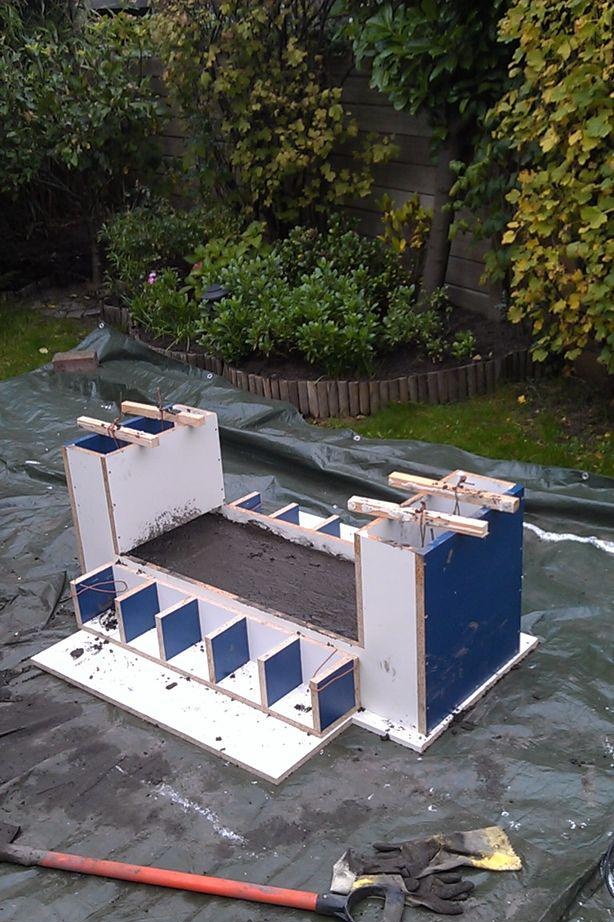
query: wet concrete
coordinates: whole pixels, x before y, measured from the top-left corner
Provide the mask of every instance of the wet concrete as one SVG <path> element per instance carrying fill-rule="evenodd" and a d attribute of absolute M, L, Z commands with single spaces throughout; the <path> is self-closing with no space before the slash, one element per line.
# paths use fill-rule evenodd
<path fill-rule="evenodd" d="M 219 515 L 209 513 L 176 528 L 140 546 L 131 552 L 133 556 L 227 591 L 261 607 L 275 610 L 297 620 L 330 630 L 357 640 L 355 573 L 353 562 L 332 556 L 312 548 L 291 543 L 281 537 L 256 526 L 232 522 Z"/>

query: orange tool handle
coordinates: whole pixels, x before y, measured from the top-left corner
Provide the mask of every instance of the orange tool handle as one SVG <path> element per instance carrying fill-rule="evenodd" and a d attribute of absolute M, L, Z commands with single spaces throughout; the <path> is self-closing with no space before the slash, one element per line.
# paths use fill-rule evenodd
<path fill-rule="evenodd" d="M 59 852 L 34 849 L 27 849 L 30 854 L 27 864 L 84 874 L 117 879 L 138 883 L 191 891 L 235 899 L 265 903 L 315 912 L 319 894 L 308 892 L 254 884 L 184 872 L 136 865 L 108 860 L 101 860 Z M 2 849 L 3 857 L 13 850 L 22 852 L 18 863 L 25 864 L 23 852 L 27 850 L 20 846 L 10 845 Z"/>

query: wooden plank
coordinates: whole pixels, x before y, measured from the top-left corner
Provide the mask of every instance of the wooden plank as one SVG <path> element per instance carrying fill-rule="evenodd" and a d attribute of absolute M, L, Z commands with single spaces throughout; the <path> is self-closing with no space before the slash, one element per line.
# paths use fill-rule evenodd
<path fill-rule="evenodd" d="M 375 381 L 368 381 L 369 405 L 370 403 L 369 412 L 372 414 L 376 413 L 380 407 L 379 383 Z"/>
<path fill-rule="evenodd" d="M 388 478 L 389 486 L 415 493 L 426 493 L 430 495 L 444 496 L 503 512 L 514 513 L 518 510 L 520 501 L 518 497 L 507 494 L 500 494 L 470 486 L 463 483 L 456 486 L 450 483 L 416 475 L 411 475 L 395 471 L 390 474 Z"/>
<path fill-rule="evenodd" d="M 317 393 L 319 414 L 319 418 L 324 419 L 329 418 L 330 414 L 328 402 L 328 386 L 329 382 L 325 381 L 317 381 Z"/>
<path fill-rule="evenodd" d="M 389 385 L 387 380 L 383 380 L 379 382 L 379 393 L 380 407 L 384 408 L 388 405 L 390 401 L 389 394 Z"/>
<path fill-rule="evenodd" d="M 308 406 L 309 414 L 312 417 L 317 419 L 320 415 L 319 410 L 319 405 L 316 381 L 308 381 L 307 384 Z"/>
<path fill-rule="evenodd" d="M 329 413 L 330 417 L 337 417 L 339 414 L 339 392 L 338 383 L 335 381 L 328 381 L 328 397 Z"/>
<path fill-rule="evenodd" d="M 300 411 L 304 416 L 308 416 L 310 411 L 309 406 L 309 397 L 308 393 L 307 382 L 303 380 L 299 380 L 297 383 L 298 393 L 298 404 Z"/>
<path fill-rule="evenodd" d="M 151 448 L 159 446 L 159 436 L 137 430 L 112 423 L 99 420 L 85 416 L 77 417 L 77 424 L 80 428 L 90 432 L 123 441 Z"/>
<path fill-rule="evenodd" d="M 175 423 L 194 427 L 203 425 L 206 420 L 206 411 L 180 404 L 175 404 L 170 408 L 161 409 L 157 406 L 130 401 L 122 401 L 121 406 L 122 413 L 128 415 L 132 414 L 158 420 L 165 419 L 170 420 Z"/>
<path fill-rule="evenodd" d="M 448 397 L 450 402 L 457 402 L 459 398 L 458 380 L 457 371 L 454 367 L 450 369 L 447 369 L 445 373 L 447 378 Z"/>
<path fill-rule="evenodd" d="M 300 412 L 301 408 L 301 403 L 298 386 L 298 382 L 294 380 L 290 380 L 287 382 L 288 390 L 288 398 L 294 407 L 296 407 Z"/>
<path fill-rule="evenodd" d="M 339 416 L 346 419 L 350 414 L 349 395 L 349 382 L 345 381 L 339 381 L 337 383 L 339 406 Z"/>
<path fill-rule="evenodd" d="M 427 525 L 444 528 L 456 533 L 481 538 L 487 537 L 488 531 L 488 522 L 472 518 L 410 507 L 403 507 L 395 503 L 371 499 L 366 497 L 352 496 L 348 501 L 347 506 L 349 511 L 371 516 L 387 518 L 403 522 L 411 522 L 416 523 L 422 521 Z"/>
<path fill-rule="evenodd" d="M 429 402 L 435 405 L 439 403 L 439 383 L 438 379 L 439 371 L 426 372 L 426 388 Z"/>
<path fill-rule="evenodd" d="M 351 417 L 355 417 L 364 412 L 362 404 L 361 389 L 362 383 L 360 384 L 356 381 L 350 381 L 348 384 L 349 406 L 349 414 Z"/>
<path fill-rule="evenodd" d="M 393 403 L 400 403 L 399 380 L 398 378 L 396 379 L 392 379 L 387 382 L 388 386 L 388 402 Z"/>
<path fill-rule="evenodd" d="M 348 110 L 357 120 L 363 130 L 402 135 L 418 136 L 430 138 L 432 131 L 425 119 L 419 119 L 393 109 L 392 106 L 366 105 L 359 103 L 353 103 L 347 106 Z"/>
<path fill-rule="evenodd" d="M 417 375 L 410 375 L 408 378 L 408 384 L 409 400 L 413 403 L 417 403 L 418 401 Z"/>
<path fill-rule="evenodd" d="M 289 402 L 290 400 L 288 382 L 286 379 L 279 379 L 279 398 L 280 400 Z"/>

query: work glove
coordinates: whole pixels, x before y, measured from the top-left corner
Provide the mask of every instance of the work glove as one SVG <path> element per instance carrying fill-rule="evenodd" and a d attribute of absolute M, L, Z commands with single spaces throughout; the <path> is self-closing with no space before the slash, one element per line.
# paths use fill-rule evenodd
<path fill-rule="evenodd" d="M 381 842 L 374 843 L 373 847 L 376 854 L 372 856 L 372 864 L 378 868 L 378 873 L 403 873 L 397 869 L 402 865 L 411 869 L 411 876 L 420 878 L 430 874 L 466 866 L 496 871 L 521 870 L 521 861 L 514 851 L 507 835 L 500 827 L 494 826 L 477 830 L 436 835 L 424 840 L 412 840 L 394 844 Z M 391 867 L 390 871 L 384 871 L 384 867 Z"/>
<path fill-rule="evenodd" d="M 406 904 L 423 906 L 443 915 L 457 915 L 463 913 L 462 901 L 466 900 L 475 887 L 472 883 L 464 880 L 454 869 L 464 866 L 470 866 L 496 870 L 518 870 L 521 865 L 505 833 L 498 826 L 465 833 L 440 834 L 423 840 L 406 841 L 394 844 L 378 842 L 373 845 L 374 853 L 364 854 L 349 849 L 334 867 L 331 889 L 336 892 L 347 893 L 353 888 L 364 884 L 364 880 L 389 876 L 401 878 L 406 894 Z"/>

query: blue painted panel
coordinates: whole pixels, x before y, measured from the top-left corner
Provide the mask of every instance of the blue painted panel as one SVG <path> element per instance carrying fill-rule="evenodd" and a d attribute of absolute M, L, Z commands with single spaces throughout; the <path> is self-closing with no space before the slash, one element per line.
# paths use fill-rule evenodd
<path fill-rule="evenodd" d="M 260 507 L 262 503 L 261 494 L 255 493 L 254 495 L 239 503 L 237 505 L 238 508 L 251 509 L 255 509 Z"/>
<path fill-rule="evenodd" d="M 199 615 L 198 604 L 196 600 L 190 600 L 160 620 L 165 658 L 170 659 L 198 642 L 202 639 Z"/>
<path fill-rule="evenodd" d="M 509 514 L 488 510 L 483 517 L 489 523 L 489 535 L 483 539 L 447 533 L 439 538 L 424 556 L 425 579 L 426 725 L 429 732 L 469 695 L 518 652 L 520 635 L 523 522 L 524 503 L 522 487 L 516 486 L 508 492 L 521 498 L 519 512 Z"/>
<path fill-rule="evenodd" d="M 138 430 L 154 435 L 167 430 L 173 428 L 175 424 L 169 420 L 152 419 L 144 417 L 135 417 L 127 420 L 121 423 L 124 427 Z"/>
<path fill-rule="evenodd" d="M 129 443 L 102 435 L 94 434 L 77 439 L 67 445 L 72 444 L 99 454 L 107 454 L 124 447 Z"/>
<path fill-rule="evenodd" d="M 267 701 L 267 706 L 271 705 L 302 683 L 302 671 L 299 639 L 298 638 L 273 655 L 264 662 L 265 682 Z"/>
<path fill-rule="evenodd" d="M 249 649 L 246 618 L 234 624 L 224 631 L 213 638 L 211 642 L 213 658 L 215 681 L 219 682 L 246 663 L 249 658 Z"/>
<path fill-rule="evenodd" d="M 120 606 L 127 643 L 147 631 L 155 627 L 155 616 L 159 611 L 157 587 L 155 583 L 144 587 L 120 602 Z"/>
<path fill-rule="evenodd" d="M 355 706 L 355 680 L 353 663 L 345 663 L 332 673 L 326 676 L 317 683 L 317 690 L 320 720 L 320 727 L 323 731 Z"/>
<path fill-rule="evenodd" d="M 321 526 L 316 529 L 317 531 L 331 535 L 331 536 L 340 537 L 340 519 L 335 519 L 337 520 L 329 522 Z"/>
<path fill-rule="evenodd" d="M 274 518 L 288 522 L 298 525 L 300 524 L 299 513 L 299 509 L 298 505 L 294 505 L 280 514 L 275 513 Z"/>
<path fill-rule="evenodd" d="M 91 576 L 85 576 L 76 586 L 77 602 L 82 623 L 92 619 L 113 605 L 117 593 L 111 566 Z"/>

